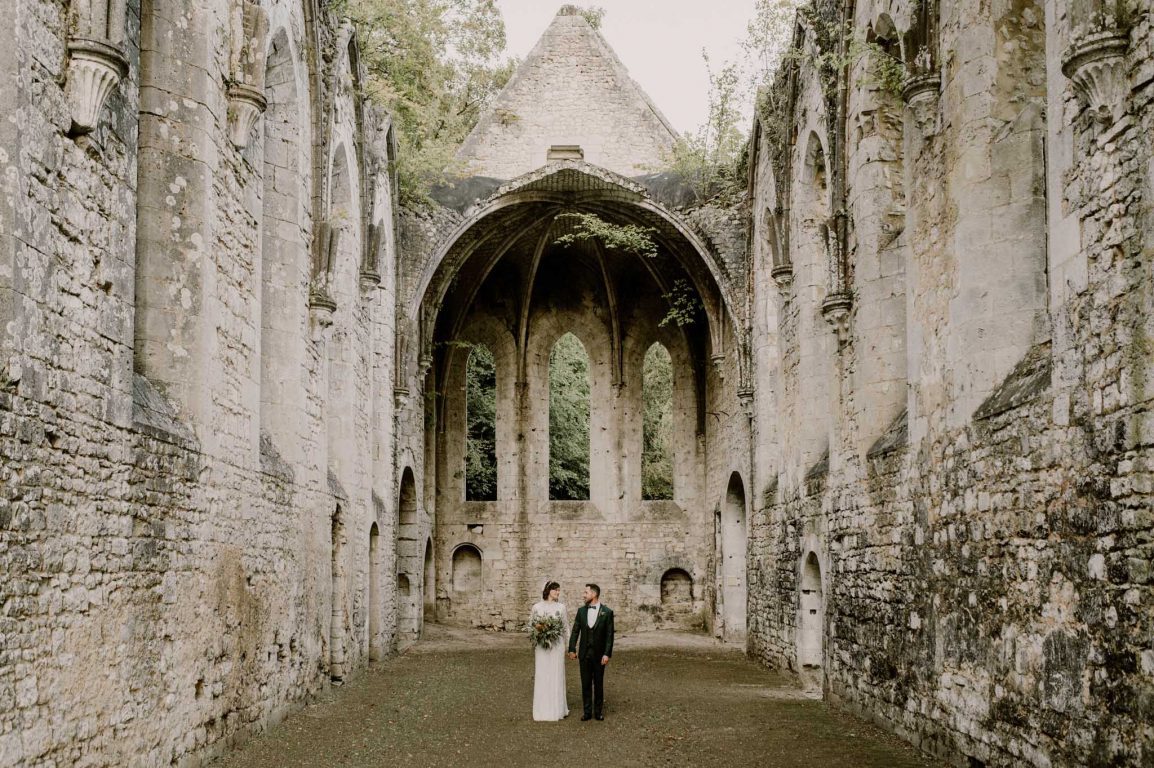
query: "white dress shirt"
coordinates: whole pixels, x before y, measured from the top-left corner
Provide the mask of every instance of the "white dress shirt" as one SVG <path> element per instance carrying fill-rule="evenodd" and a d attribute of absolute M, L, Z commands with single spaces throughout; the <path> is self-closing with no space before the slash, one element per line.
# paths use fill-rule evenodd
<path fill-rule="evenodd" d="M 589 605 L 587 609 L 587 619 L 589 628 L 594 628 L 599 612 L 599 603 Z"/>

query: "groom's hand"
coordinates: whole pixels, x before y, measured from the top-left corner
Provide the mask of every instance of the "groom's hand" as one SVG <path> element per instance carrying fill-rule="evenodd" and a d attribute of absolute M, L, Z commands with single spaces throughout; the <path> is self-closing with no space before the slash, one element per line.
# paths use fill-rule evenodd
<path fill-rule="evenodd" d="M 601 662 L 603 666 L 607 665 L 609 663 L 610 657 L 608 656 L 603 656 Z"/>
<path fill-rule="evenodd" d="M 574 652 L 568 652 L 568 657 L 573 660 L 577 659 L 577 654 Z"/>

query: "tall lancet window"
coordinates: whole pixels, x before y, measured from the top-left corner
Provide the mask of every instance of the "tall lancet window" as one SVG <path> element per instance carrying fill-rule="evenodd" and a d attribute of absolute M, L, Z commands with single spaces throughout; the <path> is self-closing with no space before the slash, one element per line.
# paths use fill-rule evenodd
<path fill-rule="evenodd" d="M 590 401 L 589 358 L 583 345 L 573 334 L 567 333 L 556 342 L 550 354 L 550 400 L 549 419 L 550 441 L 549 468 L 549 495 L 552 500 L 589 500 L 590 428 Z"/>
<path fill-rule="evenodd" d="M 496 416 L 496 375 L 494 358 L 490 349 L 482 344 L 472 347 L 466 367 L 466 501 L 491 501 L 497 499 Z"/>
<path fill-rule="evenodd" d="M 642 498 L 646 500 L 673 500 L 673 454 L 672 450 L 673 408 L 673 388 L 672 365 L 670 354 L 662 344 L 654 343 L 647 352 L 644 359 L 642 392 L 643 398 Z"/>

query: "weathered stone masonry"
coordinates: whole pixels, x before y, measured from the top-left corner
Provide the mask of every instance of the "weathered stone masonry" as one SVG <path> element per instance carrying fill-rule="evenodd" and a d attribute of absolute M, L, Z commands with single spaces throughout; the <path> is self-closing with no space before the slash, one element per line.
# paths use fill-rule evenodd
<path fill-rule="evenodd" d="M 1151 22 L 1148 4 L 1124 4 L 1121 16 L 1102 3 L 876 3 L 824 4 L 800 25 L 795 44 L 802 53 L 768 93 L 759 126 L 753 203 L 756 314 L 755 499 L 750 548 L 750 651 L 769 663 L 797 668 L 835 700 L 892 728 L 921 747 L 959 765 L 1142 765 L 1154 757 L 1154 666 L 1150 399 L 1151 120 Z M 904 104 L 881 85 L 868 55 L 833 75 L 815 68 L 824 31 L 844 13 L 854 28 L 905 60 Z M 816 181 L 832 235 L 815 251 L 808 236 Z M 828 412 L 815 407 L 798 383 L 820 356 Z M 814 173 L 807 135 L 824 147 L 825 175 Z M 829 278 L 809 274 L 814 260 L 830 260 Z M 813 419 L 821 419 L 820 439 L 805 443 Z M 844 302 L 838 294 L 837 274 L 850 276 Z"/>
<path fill-rule="evenodd" d="M 240 733 L 265 725 L 320 686 L 394 647 L 396 502 L 392 445 L 392 372 L 395 277 L 388 124 L 356 98 L 356 45 L 349 35 L 313 3 L 62 3 L 18 0 L 7 7 L 16 45 L 6 45 L 0 142 L 5 188 L 0 225 L 0 637 L 0 764 L 147 766 L 194 763 Z M 326 253 L 317 245 L 320 231 L 332 233 Z"/>

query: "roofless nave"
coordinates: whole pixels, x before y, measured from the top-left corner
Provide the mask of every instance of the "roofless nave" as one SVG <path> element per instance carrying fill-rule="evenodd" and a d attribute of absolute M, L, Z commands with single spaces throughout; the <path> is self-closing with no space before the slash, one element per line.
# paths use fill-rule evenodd
<path fill-rule="evenodd" d="M 573 586 L 596 577 L 627 630 L 696 626 L 744 645 L 755 661 L 799 672 L 831 702 L 872 719 L 933 755 L 957 765 L 1145 765 L 1154 750 L 1154 628 L 1151 380 L 1154 41 L 1149 5 L 1131 0 L 1025 0 L 1009 3 L 822 0 L 799 19 L 788 64 L 763 94 L 748 153 L 748 192 L 742 204 L 688 203 L 656 168 L 677 137 L 577 9 L 565 6 L 458 154 L 472 174 L 419 213 L 394 204 L 396 144 L 388 117 L 360 98 L 363 67 L 352 31 L 319 2 L 65 3 L 11 0 L 15 44 L 4 47 L 0 139 L 0 607 L 0 765 L 188 766 L 286 713 L 309 695 L 418 639 L 424 623 L 514 628 L 548 576 Z M 549 486 L 549 356 L 570 333 L 587 355 L 589 419 L 588 499 L 554 499 Z M 465 371 L 478 344 L 494 357 L 496 500 L 470 500 L 465 492 Z M 641 488 L 645 356 L 657 343 L 671 359 L 671 499 L 647 499 Z M 595 238 L 564 246 L 578 212 L 654 230 L 655 257 L 623 252 Z M 836 33 L 842 22 L 904 66 L 899 89 Z M 698 323 L 660 325 L 679 283 L 701 305 Z"/>

